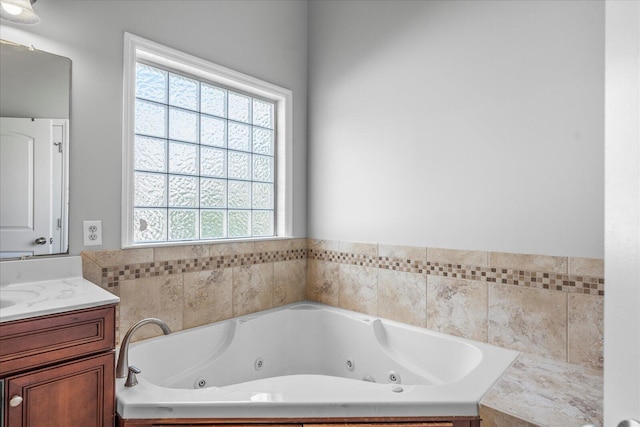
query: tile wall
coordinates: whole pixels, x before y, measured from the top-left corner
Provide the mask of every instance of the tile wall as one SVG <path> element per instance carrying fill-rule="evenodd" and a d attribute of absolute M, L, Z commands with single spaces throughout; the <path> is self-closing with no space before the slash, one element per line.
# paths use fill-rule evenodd
<path fill-rule="evenodd" d="M 83 271 L 86 278 L 120 296 L 118 326 L 121 336 L 135 322 L 145 317 L 158 317 L 166 321 L 173 330 L 180 330 L 306 299 L 399 321 L 536 355 L 602 370 L 604 281 L 603 260 L 594 259 L 517 254 L 300 239 L 286 239 L 251 243 L 226 243 L 127 250 L 82 252 Z M 159 333 L 150 327 L 136 333 L 137 340 Z"/>
<path fill-rule="evenodd" d="M 383 317 L 548 358 L 599 369 L 603 367 L 604 260 L 593 259 L 445 249 L 309 240 L 306 294 L 307 299 Z"/>
<path fill-rule="evenodd" d="M 135 322 L 147 317 L 157 317 L 166 322 L 174 332 L 218 321 L 303 300 L 305 291 L 307 255 L 306 239 L 287 239 L 261 242 L 225 243 L 104 251 L 88 251 L 82 253 L 84 277 L 120 297 L 116 323 L 118 342 Z M 157 335 L 161 331 L 153 327 L 146 327 L 136 332 L 133 341 Z"/>

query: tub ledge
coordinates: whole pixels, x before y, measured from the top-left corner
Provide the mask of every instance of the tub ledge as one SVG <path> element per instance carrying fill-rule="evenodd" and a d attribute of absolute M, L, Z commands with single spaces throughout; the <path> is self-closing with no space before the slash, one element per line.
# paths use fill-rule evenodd
<path fill-rule="evenodd" d="M 528 354 L 521 354 L 512 365 L 492 387 L 481 401 L 479 407 L 480 416 L 483 420 L 483 427 L 559 427 L 592 424 L 596 426 L 603 426 L 603 380 L 602 371 L 581 366 L 548 359 Z"/>

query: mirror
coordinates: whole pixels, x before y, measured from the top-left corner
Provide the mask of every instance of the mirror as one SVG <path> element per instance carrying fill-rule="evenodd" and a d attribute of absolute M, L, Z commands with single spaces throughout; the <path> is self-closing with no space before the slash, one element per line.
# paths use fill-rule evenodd
<path fill-rule="evenodd" d="M 68 253 L 68 177 L 71 65 L 70 59 L 0 39 L 0 258 L 11 258 Z"/>

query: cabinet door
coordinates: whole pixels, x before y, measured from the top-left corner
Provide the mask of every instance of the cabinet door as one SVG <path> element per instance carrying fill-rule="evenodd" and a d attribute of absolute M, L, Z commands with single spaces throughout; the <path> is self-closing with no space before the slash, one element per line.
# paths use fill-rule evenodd
<path fill-rule="evenodd" d="M 98 356 L 81 359 L 77 361 L 8 378 L 7 395 L 7 427 L 113 427 L 114 411 L 114 351 Z M 11 406 L 12 402 L 17 406 Z"/>

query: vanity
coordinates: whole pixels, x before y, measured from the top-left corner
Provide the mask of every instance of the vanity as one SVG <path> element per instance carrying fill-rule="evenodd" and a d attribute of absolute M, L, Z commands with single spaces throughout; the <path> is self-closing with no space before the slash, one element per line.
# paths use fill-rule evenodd
<path fill-rule="evenodd" d="M 2 393 L 2 417 L 0 424 L 4 427 L 35 427 L 47 425 L 63 426 L 102 427 L 112 426 L 114 422 L 115 308 L 119 298 L 83 278 L 79 256 L 1 262 L 0 267 L 0 389 Z"/>

